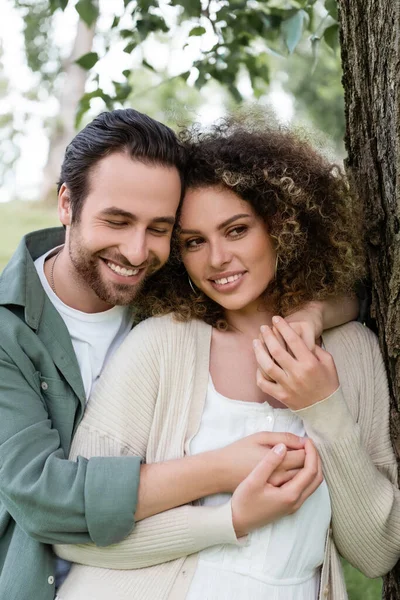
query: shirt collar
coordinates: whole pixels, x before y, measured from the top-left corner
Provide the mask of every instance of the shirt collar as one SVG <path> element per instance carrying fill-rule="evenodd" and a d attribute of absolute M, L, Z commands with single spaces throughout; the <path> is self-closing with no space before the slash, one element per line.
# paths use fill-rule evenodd
<path fill-rule="evenodd" d="M 45 294 L 36 270 L 34 262 L 37 258 L 51 249 L 64 243 L 65 237 L 65 230 L 61 227 L 35 231 L 23 237 L 13 256 L 4 270 L 0 277 L 0 305 L 17 305 L 25 308 L 25 321 L 30 327 L 37 329 L 42 312 L 45 299 Z"/>

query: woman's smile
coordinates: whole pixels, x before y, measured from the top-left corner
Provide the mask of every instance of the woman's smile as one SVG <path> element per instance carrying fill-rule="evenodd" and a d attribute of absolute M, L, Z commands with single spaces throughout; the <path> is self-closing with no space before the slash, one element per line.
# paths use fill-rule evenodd
<path fill-rule="evenodd" d="M 182 258 L 187 271 L 194 284 L 208 296 L 223 307 L 226 311 L 247 309 L 254 303 L 255 310 L 259 305 L 260 298 L 274 277 L 275 259 L 275 252 L 272 240 L 268 233 L 265 222 L 256 215 L 250 204 L 242 199 L 232 190 L 219 186 L 188 190 L 184 199 L 180 222 L 180 237 Z"/>

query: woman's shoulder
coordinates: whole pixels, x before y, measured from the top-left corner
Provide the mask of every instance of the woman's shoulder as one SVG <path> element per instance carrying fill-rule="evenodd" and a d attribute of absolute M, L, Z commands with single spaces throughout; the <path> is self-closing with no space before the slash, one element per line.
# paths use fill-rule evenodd
<path fill-rule="evenodd" d="M 195 319 L 184 321 L 179 320 L 173 312 L 169 314 L 153 317 L 147 319 L 134 326 L 127 338 L 126 343 L 131 344 L 144 343 L 161 344 L 165 345 L 166 342 L 176 342 L 177 340 L 194 339 L 198 337 L 207 335 L 210 326 L 202 321 Z"/>
<path fill-rule="evenodd" d="M 329 352 L 333 354 L 342 353 L 359 356 L 361 351 L 379 352 L 379 345 L 377 337 L 368 327 L 356 321 L 352 321 L 342 325 L 323 332 L 323 341 Z"/>

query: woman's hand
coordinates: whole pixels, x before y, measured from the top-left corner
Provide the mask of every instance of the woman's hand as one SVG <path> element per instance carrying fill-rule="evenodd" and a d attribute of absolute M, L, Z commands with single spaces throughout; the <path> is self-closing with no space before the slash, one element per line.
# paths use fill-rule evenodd
<path fill-rule="evenodd" d="M 279 486 L 288 481 L 304 466 L 305 455 L 304 448 L 306 439 L 287 432 L 270 432 L 266 431 L 256 433 L 245 437 L 222 448 L 212 451 L 210 458 L 214 465 L 220 465 L 220 480 L 224 482 L 223 487 L 224 491 L 233 493 L 259 462 L 268 454 L 271 448 L 279 444 L 284 444 L 288 449 L 283 460 L 271 476 L 271 484 Z"/>
<path fill-rule="evenodd" d="M 282 517 L 293 513 L 298 510 L 307 498 L 316 490 L 323 480 L 321 462 L 318 454 L 311 440 L 307 440 L 305 444 L 305 458 L 304 467 L 288 482 L 279 487 L 274 486 L 271 482 L 271 477 L 283 463 L 287 450 L 285 444 L 280 444 L 269 450 L 267 454 L 258 464 L 249 475 L 238 487 L 232 497 L 232 509 L 233 523 L 237 537 L 241 537 L 253 530 L 273 522 Z"/>
<path fill-rule="evenodd" d="M 314 351 L 317 339 L 321 336 L 323 329 L 323 304 L 320 302 L 310 302 L 303 308 L 285 317 L 285 320 L 291 327 L 301 338 L 310 351 Z M 280 341 L 284 341 L 275 325 L 271 328 Z"/>
<path fill-rule="evenodd" d="M 287 351 L 282 345 L 270 327 L 262 326 L 262 337 L 264 344 L 259 340 L 254 340 L 254 348 L 258 364 L 257 377 L 257 384 L 263 392 L 270 395 L 293 410 L 298 410 L 311 405 L 328 397 L 339 387 L 339 383 L 335 365 L 331 355 L 316 345 L 312 353 L 301 338 L 283 318 L 273 316 L 273 323 L 285 343 Z"/>

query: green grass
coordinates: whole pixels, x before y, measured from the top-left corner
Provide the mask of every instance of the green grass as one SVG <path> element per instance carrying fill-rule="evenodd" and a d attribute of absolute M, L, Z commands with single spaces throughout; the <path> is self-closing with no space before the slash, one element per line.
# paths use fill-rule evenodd
<path fill-rule="evenodd" d="M 22 236 L 27 233 L 34 230 L 52 226 L 59 225 L 56 208 L 52 209 L 46 208 L 39 204 L 19 202 L 11 202 L 13 203 L 0 204 L 0 273 L 15 250 Z M 344 566 L 347 586 L 350 600 L 379 600 L 381 597 L 381 592 L 382 586 L 381 579 L 370 580 L 365 577 L 358 571 L 344 561 Z"/>
<path fill-rule="evenodd" d="M 60 224 L 58 220 L 56 206 L 54 209 L 46 208 L 39 204 L 30 202 L 20 202 L 16 201 L 8 203 L 0 203 L 0 272 L 1 272 L 15 250 L 22 236 L 31 231 Z"/>

